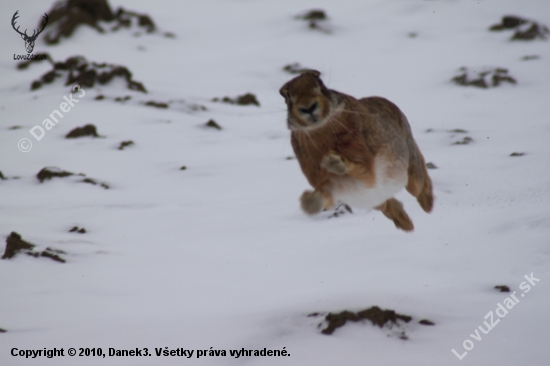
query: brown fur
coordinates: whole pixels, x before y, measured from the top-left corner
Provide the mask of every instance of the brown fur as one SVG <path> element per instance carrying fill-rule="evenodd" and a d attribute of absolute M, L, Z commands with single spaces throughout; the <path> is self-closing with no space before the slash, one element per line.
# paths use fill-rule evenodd
<path fill-rule="evenodd" d="M 433 205 L 432 183 L 427 171 L 423 157 L 413 138 L 409 124 L 405 116 L 395 104 L 383 98 L 377 97 L 364 98 L 358 100 L 348 95 L 326 88 L 319 77 L 320 73 L 312 70 L 304 73 L 286 83 L 279 91 L 287 103 L 288 113 L 287 125 L 291 131 L 291 142 L 302 171 L 315 191 L 305 191 L 301 198 L 302 209 L 309 214 L 315 214 L 323 209 L 329 209 L 335 204 L 332 192 L 333 186 L 352 181 L 361 181 L 368 187 L 374 187 L 377 180 L 374 164 L 375 159 L 382 159 L 388 165 L 385 175 L 398 177 L 406 171 L 407 179 L 406 190 L 415 197 L 425 212 L 431 212 Z M 400 202 L 392 198 L 375 207 L 394 222 L 397 227 L 406 231 L 413 231 L 413 225 Z"/>

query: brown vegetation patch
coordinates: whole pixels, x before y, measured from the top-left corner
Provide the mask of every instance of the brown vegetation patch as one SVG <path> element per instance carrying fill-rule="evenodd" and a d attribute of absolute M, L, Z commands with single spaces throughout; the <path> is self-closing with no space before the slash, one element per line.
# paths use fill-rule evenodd
<path fill-rule="evenodd" d="M 77 138 L 86 136 L 99 137 L 101 137 L 97 134 L 97 130 L 95 125 L 91 124 L 88 124 L 82 127 L 78 127 L 70 131 L 65 137 L 66 138 Z"/>
<path fill-rule="evenodd" d="M 1 259 L 10 259 L 19 253 L 24 253 L 31 256 L 36 257 L 47 257 L 54 260 L 63 263 L 67 261 L 60 256 L 62 254 L 67 254 L 63 251 L 54 249 L 48 247 L 44 251 L 40 252 L 33 250 L 35 245 L 25 241 L 22 239 L 21 235 L 15 232 L 11 232 L 11 233 L 6 240 L 6 246 L 4 254 Z"/>
<path fill-rule="evenodd" d="M 132 73 L 124 66 L 102 63 L 89 62 L 82 56 L 69 57 L 65 62 L 55 62 L 52 70 L 42 75 L 41 79 L 34 81 L 31 85 L 31 90 L 39 89 L 44 84 L 52 83 L 56 79 L 60 77 L 66 76 L 65 85 L 72 85 L 77 84 L 83 87 L 92 87 L 97 83 L 104 85 L 111 81 L 114 77 L 119 77 L 126 80 L 128 89 L 145 93 L 147 92 L 143 84 L 132 79 Z"/>
<path fill-rule="evenodd" d="M 321 331 L 324 334 L 330 335 L 338 328 L 344 326 L 347 321 L 358 322 L 364 320 L 369 320 L 372 324 L 381 328 L 385 325 L 389 323 L 390 326 L 394 325 L 398 325 L 398 319 L 407 323 L 413 318 L 409 316 L 397 313 L 393 310 L 388 309 L 383 310 L 377 306 L 372 307 L 355 313 L 348 311 L 343 311 L 339 313 L 330 313 L 326 315 L 325 319 L 328 323 L 327 327 Z"/>
<path fill-rule="evenodd" d="M 49 17 L 49 26 L 45 36 L 45 42 L 48 44 L 57 44 L 63 38 L 70 38 L 78 27 L 82 25 L 86 25 L 95 29 L 101 33 L 105 32 L 100 22 L 106 23 L 112 26 L 110 31 L 116 31 L 122 28 L 129 28 L 133 25 L 141 28 L 150 33 L 156 30 L 156 27 L 150 16 L 118 8 L 114 13 L 107 0 L 66 0 L 55 3 L 52 9 L 48 11 Z"/>
<path fill-rule="evenodd" d="M 451 79 L 455 84 L 463 86 L 473 86 L 485 89 L 491 87 L 496 87 L 505 82 L 512 84 L 516 84 L 517 83 L 516 79 L 509 75 L 507 69 L 501 68 L 487 69 L 480 71 L 470 71 L 465 67 L 459 68 L 459 74 Z"/>
<path fill-rule="evenodd" d="M 538 39 L 546 39 L 548 34 L 550 34 L 550 30 L 544 25 L 538 23 L 532 20 L 528 20 L 517 16 L 508 15 L 503 17 L 502 18 L 501 23 L 493 25 L 489 29 L 492 31 L 497 31 L 516 30 L 510 39 L 512 40 L 528 41 Z"/>

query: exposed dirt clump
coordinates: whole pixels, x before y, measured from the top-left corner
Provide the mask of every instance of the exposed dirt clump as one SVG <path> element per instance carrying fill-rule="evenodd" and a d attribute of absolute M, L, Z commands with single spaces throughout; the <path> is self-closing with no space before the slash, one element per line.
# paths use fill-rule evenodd
<path fill-rule="evenodd" d="M 209 121 L 205 123 L 205 127 L 210 128 L 214 128 L 220 130 L 222 130 L 222 128 L 217 122 L 212 119 L 209 120 Z"/>
<path fill-rule="evenodd" d="M 37 178 L 42 184 L 45 180 L 49 180 L 56 177 L 62 178 L 67 177 L 74 176 L 78 176 L 85 177 L 86 175 L 82 173 L 77 174 L 70 172 L 62 170 L 56 167 L 45 167 L 37 174 Z M 90 178 L 86 178 L 78 181 L 78 182 L 89 183 L 89 184 L 98 185 L 98 184 L 102 187 L 106 189 L 111 188 L 107 184 L 98 182 L 96 180 Z"/>
<path fill-rule="evenodd" d="M 471 143 L 472 141 L 473 143 L 473 138 L 467 136 L 462 139 L 462 140 L 454 142 L 452 145 L 466 145 Z"/>
<path fill-rule="evenodd" d="M 122 150 L 127 147 L 134 145 L 134 142 L 132 140 L 128 140 L 126 141 L 122 141 L 119 146 L 118 149 L 118 150 Z"/>
<path fill-rule="evenodd" d="M 127 95 L 128 96 L 121 97 L 117 97 L 113 100 L 116 102 L 125 102 L 131 99 L 131 96 Z"/>
<path fill-rule="evenodd" d="M 67 261 L 59 256 L 62 254 L 67 254 L 63 251 L 54 249 L 48 247 L 44 251 L 40 252 L 33 250 L 35 245 L 27 242 L 22 239 L 21 235 L 15 232 L 11 232 L 10 236 L 6 240 L 6 246 L 4 254 L 1 259 L 11 259 L 17 254 L 21 252 L 34 257 L 47 257 L 59 262 L 64 263 Z"/>
<path fill-rule="evenodd" d="M 409 316 L 397 313 L 393 310 L 388 309 L 383 310 L 377 306 L 372 307 L 355 313 L 348 311 L 343 311 L 339 313 L 330 313 L 326 315 L 325 319 L 328 323 L 327 327 L 321 331 L 324 334 L 330 335 L 338 328 L 344 326 L 347 321 L 358 322 L 362 320 L 369 320 L 372 324 L 381 328 L 388 323 L 390 326 L 394 325 L 398 325 L 398 319 L 407 323 L 413 318 Z"/>
<path fill-rule="evenodd" d="M 56 79 L 65 76 L 65 85 L 72 85 L 77 84 L 83 87 L 92 87 L 97 83 L 104 85 L 111 81 L 114 77 L 119 77 L 126 80 L 128 89 L 145 93 L 147 92 L 143 84 L 132 79 L 132 73 L 124 66 L 102 63 L 89 62 L 82 56 L 74 56 L 69 58 L 64 62 L 55 62 L 52 70 L 42 75 L 41 79 L 34 81 L 31 85 L 31 90 L 39 89 L 44 84 L 52 83 Z"/>
<path fill-rule="evenodd" d="M 465 67 L 461 67 L 459 70 L 459 74 L 450 80 L 454 82 L 458 85 L 465 86 L 473 86 L 481 88 L 497 87 L 498 86 L 505 82 L 512 84 L 516 84 L 517 83 L 516 79 L 509 75 L 507 69 L 502 68 L 486 69 L 479 71 L 470 71 Z"/>
<path fill-rule="evenodd" d="M 312 69 L 302 67 L 299 63 L 292 63 L 294 64 L 289 64 L 283 67 L 283 71 L 287 72 L 291 74 L 300 74 L 307 71 L 309 71 Z"/>
<path fill-rule="evenodd" d="M 86 136 L 99 137 L 101 137 L 97 134 L 97 130 L 95 125 L 91 124 L 88 124 L 82 127 L 78 127 L 70 131 L 65 137 L 66 138 L 77 138 Z"/>
<path fill-rule="evenodd" d="M 525 153 L 523 152 L 514 152 L 510 154 L 510 157 L 517 157 L 525 155 Z"/>
<path fill-rule="evenodd" d="M 106 23 L 112 25 L 111 31 L 132 27 L 132 23 L 150 33 L 155 31 L 156 27 L 150 16 L 129 11 L 119 8 L 114 12 L 111 8 L 107 0 L 66 0 L 56 2 L 53 7 L 48 13 L 50 26 L 45 34 L 45 42 L 48 44 L 57 44 L 63 38 L 70 38 L 76 29 L 82 25 L 87 25 L 95 29 L 100 33 L 104 33 L 105 29 L 101 26 Z"/>
<path fill-rule="evenodd" d="M 86 232 L 85 228 L 79 228 L 78 226 L 74 226 L 71 230 L 68 231 L 71 232 L 77 232 L 82 234 L 86 233 Z"/>
<path fill-rule="evenodd" d="M 248 105 L 253 105 L 260 106 L 260 105 L 255 95 L 251 93 L 246 93 L 246 94 L 236 97 L 237 98 L 223 97 L 221 100 L 221 102 L 232 104 L 243 105 L 243 106 Z M 213 98 L 212 102 L 217 102 L 221 99 L 217 98 Z"/>
<path fill-rule="evenodd" d="M 5 333 L 8 331 L 2 328 L 0 328 L 0 333 Z"/>
<path fill-rule="evenodd" d="M 187 170 L 187 167 L 185 166 L 183 166 L 179 169 L 182 170 Z"/>
<path fill-rule="evenodd" d="M 167 103 L 151 101 L 149 101 L 144 104 L 147 106 L 149 106 L 158 108 L 165 109 L 169 108 L 169 105 Z"/>
<path fill-rule="evenodd" d="M 550 34 L 550 30 L 545 26 L 534 21 L 521 18 L 516 16 L 509 15 L 502 18 L 501 23 L 491 26 L 488 30 L 497 31 L 516 30 L 510 40 L 515 41 L 515 40 L 528 41 L 537 39 L 546 39 L 548 34 Z"/>
<path fill-rule="evenodd" d="M 508 286 L 504 285 L 497 285 L 493 287 L 495 288 L 495 289 L 500 291 L 501 292 L 510 292 L 510 288 Z"/>
<path fill-rule="evenodd" d="M 435 323 L 431 321 L 426 319 L 423 319 L 419 321 L 419 324 L 428 326 L 432 326 L 436 324 Z"/>
<path fill-rule="evenodd" d="M 94 185 L 98 185 L 99 184 L 102 188 L 107 189 L 111 188 L 110 187 L 110 186 L 104 183 L 97 182 L 96 180 L 90 178 L 86 178 L 80 181 L 81 182 L 86 183 Z"/>
<path fill-rule="evenodd" d="M 307 22 L 310 29 L 318 30 L 322 31 L 326 33 L 330 33 L 330 30 L 326 27 L 326 23 L 328 18 L 324 10 L 318 9 L 313 9 L 297 15 L 294 18 L 298 20 L 302 20 Z"/>
<path fill-rule="evenodd" d="M 23 240 L 19 234 L 15 232 L 11 232 L 10 236 L 6 240 L 6 245 L 4 254 L 1 259 L 8 259 L 12 258 L 20 251 L 28 251 L 33 249 L 36 246 Z"/>
<path fill-rule="evenodd" d="M 38 180 L 42 183 L 46 180 L 49 180 L 55 177 L 59 177 L 61 178 L 70 176 L 74 175 L 74 173 L 66 171 L 64 171 L 58 168 L 54 167 L 46 167 L 39 171 L 37 175 Z"/>
<path fill-rule="evenodd" d="M 429 169 L 438 169 L 438 167 L 433 163 L 432 162 L 428 162 L 427 164 L 426 162 L 426 168 Z"/>
<path fill-rule="evenodd" d="M 0 170 L 0 180 L 6 180 L 7 179 Z"/>

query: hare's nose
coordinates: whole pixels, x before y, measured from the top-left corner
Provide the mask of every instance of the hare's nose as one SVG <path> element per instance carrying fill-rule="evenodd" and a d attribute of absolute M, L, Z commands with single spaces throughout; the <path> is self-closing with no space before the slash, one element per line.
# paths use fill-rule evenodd
<path fill-rule="evenodd" d="M 299 108 L 299 110 L 301 113 L 308 114 L 312 115 L 315 110 L 317 107 L 317 102 L 315 102 L 308 108 Z"/>

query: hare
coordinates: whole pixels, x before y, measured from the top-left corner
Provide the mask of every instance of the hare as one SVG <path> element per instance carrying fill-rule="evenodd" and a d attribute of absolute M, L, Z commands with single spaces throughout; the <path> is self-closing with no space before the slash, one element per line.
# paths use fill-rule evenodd
<path fill-rule="evenodd" d="M 377 209 L 394 222 L 396 227 L 405 231 L 412 231 L 414 227 L 401 202 L 392 197 L 404 188 L 415 197 L 425 212 L 431 212 L 433 204 L 432 182 L 428 174 L 423 156 L 414 140 L 407 118 L 395 104 L 381 97 L 372 97 L 359 99 L 327 88 L 320 78 L 320 72 L 310 69 L 283 85 L 279 92 L 285 99 L 288 111 L 287 124 L 291 132 L 291 143 L 302 170 L 314 190 L 305 190 L 300 199 L 301 207 L 310 216 L 332 208 L 337 201 L 356 207 Z"/>

